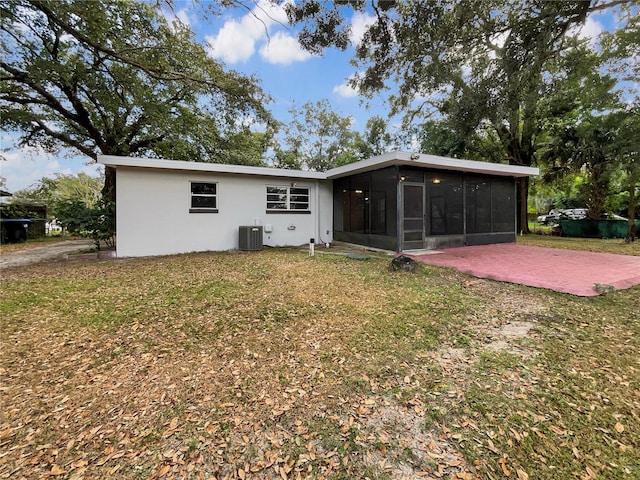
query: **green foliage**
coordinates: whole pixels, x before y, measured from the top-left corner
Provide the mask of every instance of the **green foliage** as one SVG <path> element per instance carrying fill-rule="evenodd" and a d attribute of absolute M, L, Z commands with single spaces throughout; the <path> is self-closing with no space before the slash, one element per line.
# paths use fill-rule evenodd
<path fill-rule="evenodd" d="M 103 198 L 92 206 L 89 206 L 77 199 L 60 202 L 57 208 L 59 221 L 61 225 L 73 234 L 89 237 L 93 239 L 98 250 L 101 248 L 101 242 L 105 242 L 108 247 L 114 246 L 115 220 L 115 204 Z"/>
<path fill-rule="evenodd" d="M 484 126 L 476 130 L 468 132 L 459 131 L 449 120 L 443 118 L 439 120 L 428 120 L 420 126 L 418 133 L 421 152 L 456 158 L 460 158 L 498 163 L 505 163 L 504 147 L 493 129 Z"/>
<path fill-rule="evenodd" d="M 544 136 L 544 118 L 549 113 L 561 115 L 582 99 L 580 93 L 558 99 L 555 112 L 544 108 L 543 100 L 563 82 L 585 77 L 586 72 L 597 73 L 594 62 L 579 45 L 577 30 L 595 12 L 614 9 L 620 21 L 617 32 L 611 36 L 609 58 L 627 62 L 627 71 L 632 71 L 638 39 L 637 2 L 597 1 L 533 2 L 522 0 L 477 0 L 466 2 L 355 2 L 329 4 L 316 0 L 302 0 L 289 7 L 289 20 L 302 26 L 300 43 L 311 51 L 319 51 L 329 46 L 347 48 L 347 7 L 373 14 L 373 21 L 357 46 L 353 63 L 360 70 L 351 84 L 369 99 L 386 90 L 392 92 L 389 98 L 392 114 L 403 113 L 407 124 L 422 116 L 444 118 L 443 122 L 428 122 L 420 136 L 423 149 L 446 155 L 461 156 L 528 166 L 538 162 L 539 137 Z M 527 182 L 521 181 L 519 230 L 526 230 Z M 583 72 L 581 76 L 567 74 L 572 69 Z M 609 102 L 609 95 L 599 97 L 602 104 Z"/>
<path fill-rule="evenodd" d="M 268 100 L 254 78 L 227 71 L 207 54 L 203 46 L 194 41 L 192 32 L 184 26 L 169 25 L 158 9 L 147 2 L 94 0 L 88 5 L 85 0 L 7 0 L 0 5 L 2 39 L 0 43 L 0 74 L 3 79 L 0 89 L 1 127 L 20 134 L 20 144 L 37 146 L 52 152 L 68 147 L 95 159 L 97 154 L 156 157 L 195 161 L 259 164 L 265 147 L 264 136 L 270 134 L 270 128 L 260 133 L 257 125 L 271 124 L 271 118 L 263 106 Z M 112 193 L 114 177 L 108 168 L 106 181 L 108 193 Z"/>
<path fill-rule="evenodd" d="M 363 158 L 367 158 L 382 154 L 388 151 L 390 147 L 393 143 L 398 141 L 398 138 L 394 138 L 387 130 L 387 123 L 381 116 L 372 116 L 366 123 L 364 135 L 360 138 L 356 138 L 356 148 L 360 153 Z"/>
<path fill-rule="evenodd" d="M 46 213 L 46 206 L 35 203 L 26 203 L 19 200 L 4 204 L 0 204 L 0 216 L 4 218 L 44 218 Z"/>
<path fill-rule="evenodd" d="M 308 169 L 318 171 L 323 171 L 370 157 L 384 152 L 392 140 L 386 129 L 386 122 L 381 117 L 373 117 L 367 122 L 364 136 L 353 130 L 351 117 L 344 117 L 333 111 L 327 99 L 315 103 L 309 102 L 303 105 L 300 111 L 294 107 L 290 110 L 293 120 L 283 127 L 285 134 L 283 146 L 276 145 L 274 163 L 281 168 Z"/>
<path fill-rule="evenodd" d="M 96 206 L 101 200 L 101 190 L 103 183 L 103 178 L 93 177 L 85 173 L 81 172 L 75 175 L 68 175 L 58 174 L 53 178 L 44 177 L 29 188 L 17 191 L 11 199 L 11 203 L 19 204 L 23 203 L 44 205 L 47 209 L 47 215 L 48 219 L 57 218 L 65 213 L 68 205 L 77 202 L 89 208 Z"/>
<path fill-rule="evenodd" d="M 576 45 L 565 54 L 561 55 L 555 63 L 559 80 L 554 81 L 554 88 L 541 103 L 541 108 L 546 114 L 544 125 L 546 130 L 545 139 L 541 146 L 540 162 L 544 176 L 543 180 L 549 183 L 562 183 L 574 188 L 583 205 L 589 206 L 589 218 L 598 219 L 605 212 L 620 210 L 620 201 L 613 196 L 621 190 L 627 190 L 626 213 L 633 219 L 635 208 L 635 190 L 637 181 L 638 159 L 637 139 L 640 134 L 637 106 L 629 106 L 619 98 L 619 93 L 614 88 L 616 79 L 603 69 L 608 59 L 606 54 L 597 54 L 583 46 Z M 565 182 L 567 177 L 574 179 L 573 184 Z M 564 188 L 566 196 L 569 190 Z"/>

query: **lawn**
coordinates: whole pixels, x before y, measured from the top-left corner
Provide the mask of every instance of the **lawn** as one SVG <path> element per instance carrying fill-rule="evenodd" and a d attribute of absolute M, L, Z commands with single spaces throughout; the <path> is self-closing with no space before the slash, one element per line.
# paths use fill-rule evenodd
<path fill-rule="evenodd" d="M 566 249 L 582 250 L 596 252 L 640 256 L 640 240 L 631 243 L 627 243 L 621 239 L 604 239 L 563 237 L 546 235 L 524 235 L 517 237 L 517 243 L 520 244 L 544 247 Z"/>
<path fill-rule="evenodd" d="M 273 249 L 248 253 L 200 253 L 157 258 L 47 264 L 3 271 L 0 318 L 2 333 L 1 363 L 0 478 L 258 478 L 603 479 L 640 478 L 640 287 L 586 298 L 469 277 L 444 268 L 422 267 L 415 274 L 389 271 L 389 257 L 380 253 L 364 262 L 325 252 L 312 257 L 296 249 Z"/>

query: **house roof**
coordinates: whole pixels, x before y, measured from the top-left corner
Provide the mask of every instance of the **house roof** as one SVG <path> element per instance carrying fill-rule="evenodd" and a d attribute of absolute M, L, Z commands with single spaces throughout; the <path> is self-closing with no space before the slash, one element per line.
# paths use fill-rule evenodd
<path fill-rule="evenodd" d="M 326 179 L 333 179 L 397 165 L 446 170 L 515 177 L 523 177 L 540 174 L 538 168 L 493 163 L 458 159 L 425 154 L 394 151 L 368 159 L 332 169 L 326 172 Z"/>
<path fill-rule="evenodd" d="M 98 155 L 98 162 L 110 167 L 132 167 L 136 168 L 201 172 L 239 174 L 308 179 L 327 179 L 324 172 L 305 171 L 264 167 L 198 162 L 181 161 L 132 157 L 125 157 L 106 155 Z"/>
<path fill-rule="evenodd" d="M 538 168 L 457 159 L 432 155 L 395 151 L 329 170 L 325 172 L 319 172 L 236 165 L 143 158 L 125 157 L 106 155 L 98 155 L 98 162 L 111 167 L 127 167 L 202 172 L 223 173 L 324 180 L 333 179 L 397 165 L 477 173 L 501 176 L 522 177 L 539 174 Z"/>

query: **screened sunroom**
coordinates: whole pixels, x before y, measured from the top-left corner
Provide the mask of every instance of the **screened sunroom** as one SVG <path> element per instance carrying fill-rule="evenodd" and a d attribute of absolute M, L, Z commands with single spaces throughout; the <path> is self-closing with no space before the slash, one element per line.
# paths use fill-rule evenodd
<path fill-rule="evenodd" d="M 335 240 L 394 251 L 431 249 L 470 245 L 514 242 L 516 235 L 516 178 L 536 174 L 538 169 L 399 152 L 391 153 L 328 171 L 326 177 L 333 180 L 333 236 Z"/>

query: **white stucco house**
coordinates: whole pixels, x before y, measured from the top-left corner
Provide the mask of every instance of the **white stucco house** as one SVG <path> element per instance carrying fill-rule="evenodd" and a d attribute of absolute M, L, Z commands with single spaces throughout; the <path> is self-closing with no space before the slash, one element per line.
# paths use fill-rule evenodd
<path fill-rule="evenodd" d="M 263 246 L 294 246 L 306 244 L 312 239 L 320 245 L 338 240 L 394 251 L 516 241 L 516 178 L 538 174 L 538 168 L 505 165 L 402 152 L 390 153 L 323 172 L 315 172 L 220 164 L 99 155 L 97 162 L 116 169 L 116 211 L 117 257 L 131 257 L 239 249 L 241 232 L 252 226 L 260 228 Z"/>

